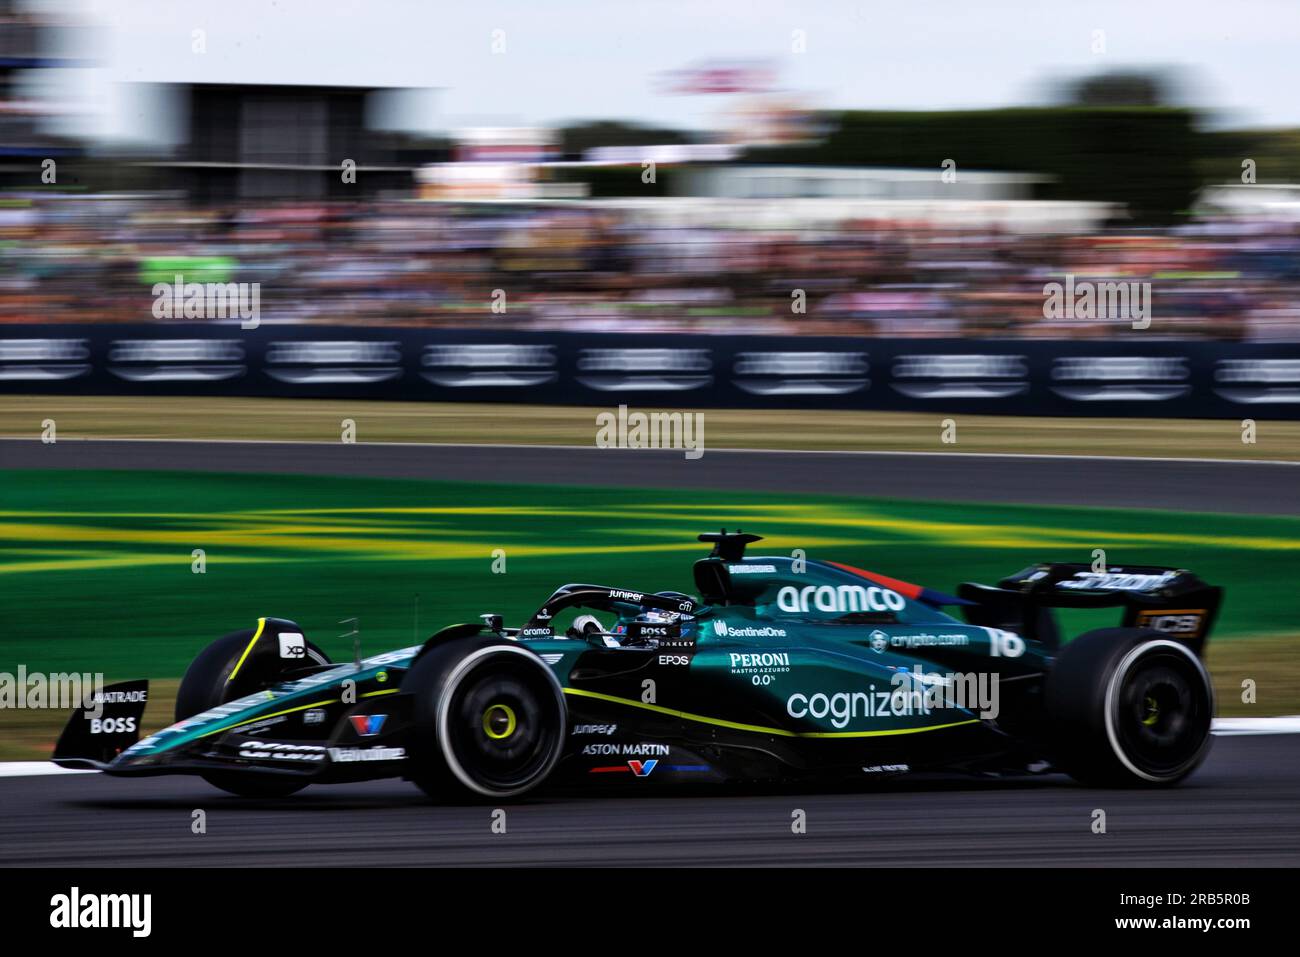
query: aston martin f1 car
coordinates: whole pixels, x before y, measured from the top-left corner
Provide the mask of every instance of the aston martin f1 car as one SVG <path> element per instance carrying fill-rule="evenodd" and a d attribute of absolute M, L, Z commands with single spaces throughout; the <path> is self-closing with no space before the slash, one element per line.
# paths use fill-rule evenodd
<path fill-rule="evenodd" d="M 841 563 L 786 556 L 745 557 L 757 535 L 724 532 L 700 535 L 713 551 L 693 565 L 696 594 L 580 584 L 560 586 L 524 623 L 507 628 L 498 614 L 444 628 L 419 645 L 336 664 L 290 620 L 270 617 L 214 641 L 193 660 L 178 690 L 174 725 L 137 740 L 149 689 L 143 680 L 112 685 L 73 714 L 55 750 L 55 763 L 123 776 L 189 773 L 238 795 L 278 798 L 313 784 L 396 777 L 410 780 L 439 801 L 518 799 L 545 784 L 653 786 L 653 782 L 741 782 L 870 778 L 934 770 L 1015 773 L 1062 771 L 1088 785 L 1163 786 L 1180 781 L 1202 762 L 1209 744 L 1214 694 L 1201 657 L 1223 593 L 1184 569 L 1036 564 L 991 586 L 965 583 L 952 596 Z M 1121 608 L 1121 624 L 1062 641 L 1055 608 Z"/>

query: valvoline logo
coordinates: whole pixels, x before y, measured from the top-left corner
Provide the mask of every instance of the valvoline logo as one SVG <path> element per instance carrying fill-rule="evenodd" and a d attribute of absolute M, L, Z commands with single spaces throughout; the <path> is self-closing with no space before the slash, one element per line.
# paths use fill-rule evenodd
<path fill-rule="evenodd" d="M 363 737 L 379 735 L 388 715 L 380 714 L 372 714 L 370 715 L 351 715 L 350 720 L 357 734 Z"/>
<path fill-rule="evenodd" d="M 629 760 L 628 765 L 636 777 L 648 777 L 653 771 L 659 762 L 656 758 L 643 761 L 637 760 Z"/>

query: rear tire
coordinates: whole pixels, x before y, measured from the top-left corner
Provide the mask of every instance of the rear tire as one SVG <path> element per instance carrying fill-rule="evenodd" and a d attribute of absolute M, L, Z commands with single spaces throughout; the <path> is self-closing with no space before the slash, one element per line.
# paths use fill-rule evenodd
<path fill-rule="evenodd" d="M 211 643 L 196 657 L 187 670 L 178 689 L 175 710 L 175 721 L 181 721 L 240 696 L 229 691 L 229 675 L 249 645 L 255 632 L 251 628 L 230 633 Z M 247 772 L 222 770 L 205 772 L 199 775 L 211 785 L 229 793 L 252 798 L 275 798 L 288 796 L 304 788 L 310 783 L 297 778 Z M 279 679 L 276 673 L 248 675 L 264 688 Z M 321 650 L 308 643 L 309 654 L 323 662 L 329 661 Z"/>
<path fill-rule="evenodd" d="M 1091 631 L 1068 643 L 1047 678 L 1045 699 L 1055 763 L 1080 782 L 1096 786 L 1168 786 L 1178 783 L 1198 767 L 1208 752 L 1214 706 L 1212 685 L 1203 664 L 1189 647 L 1153 630 L 1117 628 Z"/>
<path fill-rule="evenodd" d="M 568 714 L 559 681 L 541 659 L 523 647 L 484 636 L 451 642 L 428 652 L 417 661 L 403 680 L 402 690 L 411 692 L 414 702 L 409 765 L 413 782 L 435 800 L 459 799 L 477 801 L 519 798 L 544 783 L 563 751 Z"/>

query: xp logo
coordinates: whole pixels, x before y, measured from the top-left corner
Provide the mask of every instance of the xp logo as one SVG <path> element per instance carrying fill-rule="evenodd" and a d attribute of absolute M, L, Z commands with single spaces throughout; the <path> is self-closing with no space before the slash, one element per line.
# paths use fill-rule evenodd
<path fill-rule="evenodd" d="M 883 653 L 887 648 L 889 644 L 889 636 L 881 630 L 873 630 L 869 636 L 871 649 L 878 653 Z"/>
<path fill-rule="evenodd" d="M 633 773 L 637 777 L 648 777 L 654 770 L 658 763 L 658 759 L 650 759 L 645 761 L 637 760 L 629 760 L 628 764 Z"/>
<path fill-rule="evenodd" d="M 386 720 L 387 715 L 379 714 L 371 715 L 352 715 L 350 720 L 357 734 L 363 737 L 374 736 L 379 734 Z"/>
<path fill-rule="evenodd" d="M 283 632 L 278 635 L 280 658 L 285 659 L 300 659 L 305 658 L 307 653 L 305 637 L 302 633 Z"/>

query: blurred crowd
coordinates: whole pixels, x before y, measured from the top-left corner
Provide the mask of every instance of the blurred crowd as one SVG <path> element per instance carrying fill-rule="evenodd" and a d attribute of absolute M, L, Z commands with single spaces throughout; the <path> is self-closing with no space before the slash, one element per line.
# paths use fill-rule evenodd
<path fill-rule="evenodd" d="M 1096 338 L 1122 334 L 1130 324 L 1112 319 L 1044 318 L 1045 283 L 1075 281 L 1150 282 L 1151 335 L 1238 340 L 1300 340 L 1300 225 L 1240 219 L 1204 221 L 1169 230 L 1099 229 L 1085 235 L 1054 236 L 896 221 L 848 221 L 808 228 L 715 228 L 602 204 L 454 204 L 407 201 L 337 204 L 267 204 L 203 210 L 159 196 L 7 199 L 0 207 L 0 322 L 155 322 L 153 284 L 182 273 L 186 282 L 260 282 L 261 323 L 370 324 L 581 331 L 936 337 Z"/>

